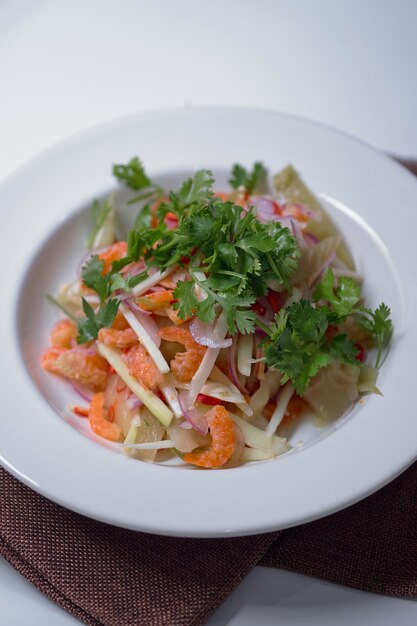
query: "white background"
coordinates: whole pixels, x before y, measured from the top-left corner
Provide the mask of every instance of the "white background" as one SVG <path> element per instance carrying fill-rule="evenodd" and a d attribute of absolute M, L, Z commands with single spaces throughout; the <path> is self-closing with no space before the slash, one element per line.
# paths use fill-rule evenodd
<path fill-rule="evenodd" d="M 417 82 L 414 75 L 417 58 L 417 0 L 211 0 L 206 3 L 186 0 L 0 0 L 0 180 L 41 150 L 67 136 L 107 120 L 143 110 L 201 104 L 241 105 L 289 112 L 335 126 L 382 149 L 403 156 L 417 156 Z M 267 626 L 278 623 L 287 626 L 392 626 L 410 626 L 417 622 L 417 607 L 414 602 L 373 596 L 288 573 L 257 567 L 210 620 L 209 626 Z M 77 622 L 39 593 L 4 562 L 0 562 L 0 621 L 7 626 L 75 626 Z"/>

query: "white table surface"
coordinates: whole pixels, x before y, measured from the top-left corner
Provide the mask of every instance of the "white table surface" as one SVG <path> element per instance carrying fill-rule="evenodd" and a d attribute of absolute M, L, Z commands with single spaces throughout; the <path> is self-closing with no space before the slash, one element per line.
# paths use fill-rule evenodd
<path fill-rule="evenodd" d="M 413 0 L 211 0 L 207 3 L 185 0 L 0 0 L 0 180 L 41 150 L 67 136 L 109 119 L 147 109 L 196 104 L 229 104 L 274 109 L 302 115 L 342 129 L 382 149 L 405 156 L 417 156 L 417 83 L 415 79 L 417 2 Z M 417 623 L 417 606 L 414 602 L 371 595 L 286 572 L 257 567 L 208 622 L 210 626 L 244 626 L 280 624 L 284 626 L 392 626 L 408 626 Z M 0 560 L 0 622 L 6 626 L 76 626 L 77 622 L 28 583 L 6 563 Z"/>

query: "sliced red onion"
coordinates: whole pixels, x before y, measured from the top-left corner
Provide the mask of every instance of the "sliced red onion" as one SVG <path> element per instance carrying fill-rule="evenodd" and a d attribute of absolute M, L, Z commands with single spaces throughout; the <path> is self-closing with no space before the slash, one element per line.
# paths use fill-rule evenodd
<path fill-rule="evenodd" d="M 324 272 L 331 264 L 334 260 L 336 255 L 337 254 L 333 251 L 326 259 L 320 269 L 309 279 L 308 283 L 309 289 L 313 289 L 317 283 L 321 278 Z"/>
<path fill-rule="evenodd" d="M 292 206 L 299 211 L 303 215 L 314 221 L 321 221 L 321 215 L 317 212 L 311 209 L 305 205 L 298 203 L 288 203 L 288 205 L 284 205 L 283 210 L 283 215 L 292 215 L 291 208 Z M 286 214 L 286 208 L 289 211 Z"/>
<path fill-rule="evenodd" d="M 191 423 L 189 421 L 185 420 L 177 424 L 179 428 L 185 429 L 185 430 L 189 429 L 193 429 L 193 427 Z"/>
<path fill-rule="evenodd" d="M 274 317 L 274 312 L 270 304 L 270 303 L 266 297 L 260 297 L 255 301 L 265 308 L 265 313 L 261 316 L 256 310 L 256 305 L 254 310 L 258 319 L 268 326 Z"/>
<path fill-rule="evenodd" d="M 126 273 L 133 277 L 139 274 L 145 270 L 146 268 L 144 261 L 137 261 L 139 262 L 135 262 L 131 263 L 123 268 L 120 272 L 122 274 L 126 274 Z"/>
<path fill-rule="evenodd" d="M 320 239 L 311 233 L 307 232 L 304 232 L 303 235 L 305 239 L 309 243 L 313 245 L 315 245 L 319 243 Z"/>
<path fill-rule="evenodd" d="M 94 342 L 92 345 L 87 347 L 83 347 L 77 344 L 69 350 L 67 351 L 69 352 L 82 354 L 86 356 L 93 356 L 97 354 L 97 348 Z"/>
<path fill-rule="evenodd" d="M 138 408 L 143 405 L 143 403 L 137 396 L 133 394 L 126 401 L 126 405 L 130 411 L 131 410 Z"/>
<path fill-rule="evenodd" d="M 94 308 L 95 304 L 96 305 L 98 306 L 100 304 L 100 300 L 98 296 L 95 294 L 87 294 L 83 296 L 86 301 Z"/>
<path fill-rule="evenodd" d="M 189 327 L 190 332 L 194 340 L 200 345 L 212 348 L 226 348 L 232 346 L 232 338 L 228 338 L 223 340 L 216 335 L 214 331 L 215 323 L 205 323 L 194 317 Z"/>
<path fill-rule="evenodd" d="M 106 247 L 101 247 L 96 249 L 90 250 L 87 251 L 82 257 L 78 264 L 77 269 L 77 275 L 81 280 L 81 274 L 82 268 L 92 256 L 99 255 L 108 250 L 110 246 L 104 246 Z"/>
<path fill-rule="evenodd" d="M 184 281 L 189 280 L 190 276 L 188 270 L 184 268 L 180 268 L 180 269 L 174 272 L 170 277 L 173 283 L 176 284 L 180 281 Z"/>
<path fill-rule="evenodd" d="M 272 199 L 268 198 L 264 196 L 255 196 L 251 198 L 250 204 L 255 207 L 258 220 L 263 223 L 276 220 L 277 216 L 275 212 L 275 205 Z"/>
<path fill-rule="evenodd" d="M 148 290 L 153 293 L 159 292 L 163 292 L 167 290 L 164 287 L 160 286 L 156 285 L 158 286 L 156 286 L 152 287 Z"/>
<path fill-rule="evenodd" d="M 301 251 L 304 252 L 307 250 L 307 245 L 305 240 L 299 223 L 295 218 L 291 218 L 292 224 L 292 231 L 295 238 Z"/>
<path fill-rule="evenodd" d="M 167 218 L 165 220 L 166 227 L 167 225 L 168 230 L 174 230 L 178 228 L 178 221 Z"/>
<path fill-rule="evenodd" d="M 233 341 L 230 349 L 228 352 L 228 366 L 229 374 L 230 378 L 233 383 L 239 390 L 242 394 L 247 395 L 248 391 L 241 383 L 238 375 L 237 368 L 236 359 L 237 355 L 238 335 Z"/>
<path fill-rule="evenodd" d="M 147 311 L 142 308 L 138 305 L 135 303 L 134 298 L 131 293 L 130 293 L 128 298 L 124 299 L 123 298 L 119 298 L 135 315 L 138 314 L 138 315 L 149 316 L 151 315 L 151 311 Z"/>
<path fill-rule="evenodd" d="M 88 356 L 93 356 L 97 354 L 97 348 L 95 343 L 85 349 L 85 354 Z"/>
<path fill-rule="evenodd" d="M 181 390 L 178 395 L 178 398 L 184 418 L 190 423 L 195 430 L 204 435 L 208 432 L 208 426 L 207 421 L 203 413 L 199 409 L 195 408 L 188 408 L 188 390 Z"/>
<path fill-rule="evenodd" d="M 80 397 L 89 402 L 91 402 L 91 401 L 93 397 L 93 393 L 91 390 L 84 386 L 73 380 L 69 381 L 72 387 Z"/>

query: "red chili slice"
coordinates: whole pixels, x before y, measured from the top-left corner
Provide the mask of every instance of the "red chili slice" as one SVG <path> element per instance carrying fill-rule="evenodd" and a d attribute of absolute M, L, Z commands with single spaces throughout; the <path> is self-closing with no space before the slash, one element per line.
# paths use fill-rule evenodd
<path fill-rule="evenodd" d="M 200 393 L 197 397 L 197 401 L 201 403 L 206 405 L 213 406 L 221 405 L 222 401 L 219 399 Z"/>
<path fill-rule="evenodd" d="M 261 316 L 265 315 L 266 311 L 266 307 L 262 304 L 258 302 L 254 302 L 256 303 L 252 304 L 251 309 L 256 313 Z"/>
<path fill-rule="evenodd" d="M 339 334 L 339 329 L 335 326 L 333 325 L 329 325 L 326 331 L 326 338 L 330 341 L 337 335 Z"/>
<path fill-rule="evenodd" d="M 269 290 L 267 296 L 268 301 L 274 313 L 278 313 L 279 311 L 282 307 L 282 296 L 280 293 L 273 290 Z"/>
<path fill-rule="evenodd" d="M 355 343 L 355 347 L 357 348 L 357 353 L 355 357 L 355 359 L 362 363 L 364 362 L 365 358 L 365 351 L 363 346 L 359 343 Z"/>
<path fill-rule="evenodd" d="M 274 201 L 273 200 L 274 209 L 274 213 L 277 215 L 282 215 L 282 209 L 278 202 Z"/>
<path fill-rule="evenodd" d="M 89 411 L 88 407 L 74 406 L 72 408 L 73 413 L 78 416 L 81 417 L 88 417 L 88 413 Z"/>

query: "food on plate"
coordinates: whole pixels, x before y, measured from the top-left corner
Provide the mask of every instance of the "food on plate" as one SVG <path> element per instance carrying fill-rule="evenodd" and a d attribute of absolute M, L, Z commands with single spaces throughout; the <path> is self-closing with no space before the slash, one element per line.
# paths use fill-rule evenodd
<path fill-rule="evenodd" d="M 75 281 L 62 286 L 57 296 L 47 296 L 66 315 L 51 329 L 50 346 L 42 356 L 42 368 L 70 382 L 78 397 L 72 411 L 81 419 L 87 419 L 93 433 L 118 445 L 131 457 L 151 461 L 175 455 L 191 466 L 206 468 L 232 467 L 245 462 L 273 459 L 291 449 L 281 429 L 310 410 L 327 421 L 344 415 L 363 394 L 380 393 L 376 385 L 378 370 L 393 331 L 389 308 L 383 303 L 373 310 L 366 306 L 361 295 L 362 277 L 356 272 L 349 249 L 330 218 L 291 165 L 273 177 L 273 189 L 269 189 L 267 171 L 259 161 L 249 170 L 236 163 L 230 175 L 231 192 L 214 192 L 214 178 L 209 170 L 199 170 L 175 191 L 163 189 L 148 177 L 138 157 L 129 162 L 112 168 L 117 179 L 135 191 L 128 204 L 141 203 L 134 226 L 125 238 L 116 236 L 116 195 L 93 205 L 94 226 Z"/>

